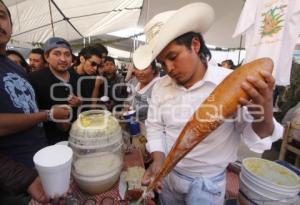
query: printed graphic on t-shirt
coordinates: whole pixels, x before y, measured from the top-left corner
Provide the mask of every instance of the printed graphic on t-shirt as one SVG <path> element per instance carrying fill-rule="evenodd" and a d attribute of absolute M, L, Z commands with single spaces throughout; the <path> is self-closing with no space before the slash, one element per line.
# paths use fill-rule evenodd
<path fill-rule="evenodd" d="M 262 4 L 262 7 L 260 13 L 260 22 L 256 31 L 256 41 L 255 46 L 259 46 L 263 44 L 271 44 L 281 42 L 283 37 L 283 33 L 287 18 L 287 7 L 288 3 L 287 0 L 270 0 Z"/>
<path fill-rule="evenodd" d="M 24 113 L 31 113 L 38 112 L 38 108 L 35 101 L 35 95 L 34 91 L 32 87 L 26 80 L 22 78 L 18 75 L 14 73 L 7 73 L 7 75 L 3 78 L 5 90 L 10 97 L 13 104 L 16 108 L 18 108 L 22 109 Z"/>
<path fill-rule="evenodd" d="M 262 13 L 263 21 L 262 19 L 261 33 L 261 37 L 263 38 L 267 36 L 272 37 L 272 36 L 277 34 L 278 32 L 282 30 L 284 21 L 285 10 L 284 9 L 288 6 L 283 4 L 284 5 L 275 5 L 274 7 L 270 8 L 264 13 Z"/>

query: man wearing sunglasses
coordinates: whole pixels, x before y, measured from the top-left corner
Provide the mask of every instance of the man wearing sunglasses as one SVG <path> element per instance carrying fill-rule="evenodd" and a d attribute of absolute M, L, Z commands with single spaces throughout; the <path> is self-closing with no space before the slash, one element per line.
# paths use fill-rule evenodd
<path fill-rule="evenodd" d="M 89 46 L 84 48 L 79 52 L 78 57 L 77 64 L 74 65 L 73 68 L 76 72 L 77 73 L 79 78 L 78 77 L 77 85 L 80 90 L 78 90 L 78 95 L 82 98 L 83 102 L 84 105 L 88 105 L 93 103 L 93 102 L 92 98 L 96 98 L 98 96 L 100 83 L 96 83 L 96 78 L 97 74 L 98 74 L 98 70 L 102 65 L 102 61 L 103 51 L 97 47 L 93 46 Z M 97 80 L 98 82 L 100 79 Z"/>

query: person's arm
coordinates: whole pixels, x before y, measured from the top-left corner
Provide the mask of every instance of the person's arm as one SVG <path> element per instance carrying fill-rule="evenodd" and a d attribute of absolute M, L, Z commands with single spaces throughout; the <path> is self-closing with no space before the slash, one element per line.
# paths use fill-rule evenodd
<path fill-rule="evenodd" d="M 123 105 L 123 111 L 125 111 L 125 112 L 130 110 L 131 109 L 135 109 L 135 102 L 134 97 L 135 99 L 135 93 L 130 93 L 132 94 L 129 94 L 127 98 L 124 100 Z"/>
<path fill-rule="evenodd" d="M 97 103 L 97 98 L 101 96 L 99 96 L 100 87 L 103 82 L 103 77 L 101 77 L 97 76 L 95 82 L 94 88 L 93 89 L 91 99 L 92 97 L 92 105 L 98 104 Z"/>
<path fill-rule="evenodd" d="M 22 164 L 9 159 L 3 155 L 0 155 L 0 176 L 1 190 L 8 192 L 13 192 L 18 194 L 27 192 L 33 198 L 39 202 L 44 203 L 49 201 L 46 196 L 36 170 L 29 168 Z"/>
<path fill-rule="evenodd" d="M 35 179 L 38 175 L 36 171 L 33 169 L 29 168 L 22 164 L 14 161 L 10 159 L 5 156 L 0 154 L 0 175 L 1 189 L 5 191 L 11 192 L 18 193 L 26 192 L 27 189 L 30 185 Z"/>
<path fill-rule="evenodd" d="M 36 125 L 37 124 L 48 120 L 48 112 L 44 111 L 40 112 L 32 113 L 28 114 L 22 113 L 18 114 L 8 113 L 0 113 L 0 137 L 16 133 L 27 129 Z M 68 119 L 70 112 L 69 108 L 58 106 L 54 106 L 50 109 L 52 109 L 52 115 L 53 119 Z"/>
<path fill-rule="evenodd" d="M 239 99 L 241 104 L 248 107 L 249 112 L 253 117 L 252 127 L 255 132 L 260 138 L 264 138 L 270 136 L 274 130 L 273 115 L 273 89 L 275 81 L 271 73 L 265 72 L 267 71 L 262 71 L 261 74 L 263 76 L 263 80 L 253 77 L 247 77 L 247 81 L 242 84 L 242 89 L 250 96 L 251 102 L 243 98 Z"/>
<path fill-rule="evenodd" d="M 160 114 L 159 109 L 156 104 L 152 102 L 156 100 L 152 97 L 149 105 L 147 118 L 145 122 L 146 130 L 147 134 L 146 139 L 147 137 L 147 142 L 146 146 L 147 150 L 151 153 L 154 152 L 160 152 L 164 153 L 165 150 L 163 144 L 164 146 L 164 139 L 163 139 L 165 136 L 163 123 Z"/>
<path fill-rule="evenodd" d="M 119 86 L 118 86 L 116 90 L 116 96 L 121 99 L 122 99 L 121 102 L 124 102 L 128 96 L 127 90 L 127 86 L 125 84 L 124 78 L 122 76 L 118 76 L 118 80 L 117 80 L 116 84 L 124 84 Z"/>
<path fill-rule="evenodd" d="M 273 142 L 279 139 L 282 135 L 283 129 L 281 125 L 273 118 L 273 109 L 272 96 L 274 83 L 274 79 L 270 73 L 265 72 L 261 72 L 262 77 L 263 75 L 264 80 L 260 80 L 256 78 L 248 77 L 246 82 L 242 84 L 243 90 L 250 96 L 251 102 L 244 99 L 240 99 L 241 105 L 247 106 L 249 112 L 252 116 L 252 119 L 242 119 L 245 121 L 252 121 L 245 128 L 243 132 L 245 143 L 254 151 L 261 152 L 267 149 L 270 149 Z M 245 117 L 246 115 L 242 115 Z"/>
<path fill-rule="evenodd" d="M 42 203 L 47 203 L 49 200 L 44 191 L 41 181 L 40 177 L 36 177 L 34 180 L 27 189 L 28 194 L 34 199 L 39 202 Z"/>
<path fill-rule="evenodd" d="M 165 159 L 165 155 L 164 153 L 159 151 L 154 151 L 156 152 L 152 152 L 151 154 L 153 161 L 149 167 L 146 171 L 143 177 L 142 182 L 143 185 L 149 185 L 151 181 L 152 180 L 153 180 L 155 175 L 159 172 L 162 165 Z M 161 192 L 162 188 L 162 183 L 159 181 L 156 188 L 156 191 Z"/>
<path fill-rule="evenodd" d="M 71 95 L 68 100 L 69 105 L 72 107 L 79 107 L 82 103 L 82 99 L 80 97 L 73 95 Z"/>
<path fill-rule="evenodd" d="M 145 124 L 146 124 L 147 142 L 146 146 L 147 150 L 151 153 L 153 160 L 152 164 L 149 167 L 146 171 L 143 178 L 143 183 L 144 185 L 148 185 L 153 177 L 158 173 L 163 163 L 165 158 L 164 139 L 163 139 L 165 136 L 164 131 L 164 127 L 162 119 L 159 110 L 160 109 L 157 100 L 160 98 L 155 97 L 157 88 L 156 89 L 156 85 L 153 89 L 151 100 L 149 104 L 148 112 L 148 116 L 146 121 Z M 161 190 L 161 183 L 158 183 L 157 191 Z"/>
<path fill-rule="evenodd" d="M 0 113 L 0 137 L 3 136 L 16 133 L 27 129 L 36 125 L 37 124 L 48 120 L 48 115 L 46 111 L 42 111 L 44 112 L 40 112 L 28 114 L 18 114 L 4 113 Z"/>

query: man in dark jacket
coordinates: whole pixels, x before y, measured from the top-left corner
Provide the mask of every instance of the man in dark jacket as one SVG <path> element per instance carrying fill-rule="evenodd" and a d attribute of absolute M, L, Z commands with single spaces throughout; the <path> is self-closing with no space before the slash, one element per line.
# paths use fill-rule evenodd
<path fill-rule="evenodd" d="M 4 3 L 0 1 L 0 92 L 0 157 L 0 203 L 5 205 L 14 204 L 20 205 L 27 204 L 31 197 L 40 202 L 48 202 L 39 179 L 33 168 L 33 155 L 40 149 L 46 145 L 46 138 L 43 131 L 42 122 L 46 121 L 50 118 L 61 119 L 68 119 L 69 111 L 62 108 L 52 108 L 51 111 L 44 111 L 40 112 L 37 107 L 35 98 L 35 94 L 32 87 L 29 83 L 25 71 L 18 65 L 9 60 L 5 54 L 6 45 L 10 39 L 12 32 L 12 23 L 10 13 Z M 19 193 L 23 193 L 26 197 L 21 197 L 21 202 Z"/>
<path fill-rule="evenodd" d="M 102 87 L 100 89 L 100 96 L 107 95 L 111 101 L 107 109 L 111 111 L 114 107 L 114 109 L 120 110 L 124 101 L 127 97 L 128 95 L 123 76 L 122 76 L 117 73 L 117 69 L 114 58 L 110 57 L 111 56 L 106 56 L 104 61 L 103 72 L 103 77 L 107 79 L 107 84 L 104 83 Z"/>

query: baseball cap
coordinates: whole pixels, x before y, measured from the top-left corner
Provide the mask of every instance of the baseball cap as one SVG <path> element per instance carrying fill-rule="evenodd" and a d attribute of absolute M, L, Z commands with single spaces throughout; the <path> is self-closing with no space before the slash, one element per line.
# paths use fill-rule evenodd
<path fill-rule="evenodd" d="M 46 53 L 55 48 L 64 48 L 68 49 L 72 52 L 71 46 L 70 45 L 65 39 L 58 37 L 54 37 L 50 38 L 45 42 L 44 47 L 44 52 Z"/>

